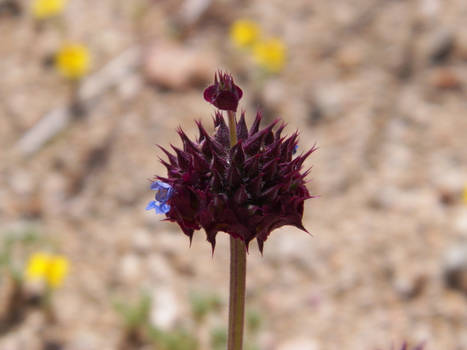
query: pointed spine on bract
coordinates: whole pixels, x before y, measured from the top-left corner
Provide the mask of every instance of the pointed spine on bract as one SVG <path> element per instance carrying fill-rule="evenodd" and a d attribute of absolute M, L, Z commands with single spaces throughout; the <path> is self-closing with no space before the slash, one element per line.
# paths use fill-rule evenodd
<path fill-rule="evenodd" d="M 312 197 L 305 186 L 305 177 L 308 171 L 302 172 L 302 164 L 316 148 L 314 147 L 304 154 L 294 157 L 293 152 L 298 141 L 298 134 L 295 133 L 288 137 L 281 136 L 286 124 L 282 123 L 273 132 L 279 121 L 274 122 L 260 130 L 262 115 L 258 112 L 252 125 L 248 130 L 243 111 L 237 124 L 238 143 L 230 148 L 229 131 L 222 115 L 219 111 L 213 118 L 215 133 L 211 137 L 199 121 L 197 123 L 199 134 L 197 141 L 192 141 L 180 127 L 177 131 L 183 143 L 182 149 L 172 146 L 174 154 L 161 147 L 169 160 L 162 162 L 168 171 L 167 177 L 156 177 L 173 187 L 173 192 L 167 203 L 171 208 L 166 214 L 168 220 L 178 223 L 184 233 L 191 239 L 195 230 L 203 228 L 214 251 L 217 232 L 222 231 L 244 241 L 247 248 L 250 241 L 256 239 L 262 253 L 265 240 L 273 230 L 285 225 L 292 225 L 302 230 L 306 231 L 302 223 L 304 201 Z"/>

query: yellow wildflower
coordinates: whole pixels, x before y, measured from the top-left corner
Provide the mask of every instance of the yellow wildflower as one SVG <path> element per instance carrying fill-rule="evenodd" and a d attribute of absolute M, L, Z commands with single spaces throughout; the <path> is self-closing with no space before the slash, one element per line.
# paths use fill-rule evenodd
<path fill-rule="evenodd" d="M 464 188 L 463 195 L 463 201 L 466 206 L 467 204 L 467 183 Z"/>
<path fill-rule="evenodd" d="M 230 29 L 230 36 L 231 40 L 236 46 L 244 48 L 248 47 L 252 45 L 259 39 L 260 35 L 260 29 L 258 25 L 254 22 L 247 20 L 236 20 L 232 25 Z"/>
<path fill-rule="evenodd" d="M 50 288 L 57 288 L 61 286 L 65 277 L 68 274 L 69 264 L 68 260 L 63 256 L 44 253 L 35 253 L 30 258 L 26 270 L 26 278 L 31 281 L 38 281 L 36 280 L 44 281 Z"/>
<path fill-rule="evenodd" d="M 51 260 L 47 276 L 47 280 L 49 285 L 54 288 L 61 286 L 64 279 L 68 272 L 68 265 L 69 267 L 68 261 L 65 257 L 61 256 L 54 256 Z"/>
<path fill-rule="evenodd" d="M 286 55 L 286 47 L 280 39 L 273 38 L 265 40 L 259 42 L 254 46 L 253 51 L 254 58 L 258 64 L 268 71 L 276 73 L 280 71 L 283 67 L 285 63 Z"/>
<path fill-rule="evenodd" d="M 26 273 L 26 277 L 31 280 L 40 279 L 47 274 L 46 273 L 49 260 L 49 255 L 44 253 L 34 253 L 30 258 L 27 266 Z"/>
<path fill-rule="evenodd" d="M 67 78 L 72 79 L 79 79 L 83 77 L 89 70 L 90 66 L 90 56 L 88 48 L 83 45 L 79 44 L 65 44 L 58 52 L 56 56 L 55 63 L 57 69 L 61 74 Z"/>
<path fill-rule="evenodd" d="M 39 19 L 43 19 L 51 17 L 56 16 L 63 12 L 64 9 L 67 2 L 67 0 L 33 0 L 32 5 L 32 10 L 33 16 Z"/>

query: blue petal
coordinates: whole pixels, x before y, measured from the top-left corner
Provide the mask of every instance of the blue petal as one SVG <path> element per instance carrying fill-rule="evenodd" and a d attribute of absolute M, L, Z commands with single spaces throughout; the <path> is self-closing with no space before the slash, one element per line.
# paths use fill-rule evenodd
<path fill-rule="evenodd" d="M 173 188 L 168 184 L 163 182 L 163 181 L 158 180 L 154 182 L 150 185 L 151 190 L 163 190 L 163 189 L 167 190 L 171 190 Z"/>
<path fill-rule="evenodd" d="M 157 181 L 159 185 L 162 189 L 166 189 L 168 190 L 172 189 L 172 186 L 168 184 L 161 181 Z"/>
<path fill-rule="evenodd" d="M 167 204 L 165 203 L 161 203 L 160 205 L 155 208 L 156 212 L 156 213 L 161 214 L 165 214 L 169 212 L 171 207 Z"/>
<path fill-rule="evenodd" d="M 157 206 L 156 201 L 152 201 L 150 202 L 149 202 L 146 208 L 146 210 L 149 210 L 156 209 L 157 212 Z"/>
<path fill-rule="evenodd" d="M 159 181 L 156 181 L 152 183 L 150 187 L 151 190 L 159 190 Z"/>
<path fill-rule="evenodd" d="M 292 153 L 295 154 L 296 153 L 298 149 L 298 145 L 295 145 Z"/>
<path fill-rule="evenodd" d="M 161 202 L 165 202 L 169 200 L 172 195 L 173 191 L 173 190 L 172 186 L 168 184 L 161 181 L 156 181 L 151 184 L 151 189 L 155 191 L 156 191 L 155 198 L 155 200 Z"/>
<path fill-rule="evenodd" d="M 170 196 L 168 191 L 164 189 L 165 190 L 159 190 L 155 195 L 155 200 L 161 202 L 166 202 L 170 197 Z"/>
<path fill-rule="evenodd" d="M 171 185 L 158 180 L 152 183 L 150 187 L 151 189 L 156 191 L 155 200 L 148 204 L 146 210 L 155 209 L 156 213 L 160 214 L 164 214 L 170 211 L 170 206 L 166 202 L 169 200 L 173 193 L 173 189 Z"/>

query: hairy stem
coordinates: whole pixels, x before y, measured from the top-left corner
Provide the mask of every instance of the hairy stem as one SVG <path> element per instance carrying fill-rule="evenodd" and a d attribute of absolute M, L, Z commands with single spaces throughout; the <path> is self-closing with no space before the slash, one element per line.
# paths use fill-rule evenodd
<path fill-rule="evenodd" d="M 231 236 L 230 239 L 230 284 L 229 307 L 228 345 L 227 350 L 243 350 L 243 345 L 244 319 L 245 307 L 246 263 L 246 248 L 244 242 Z M 230 144 L 232 148 L 237 142 L 236 123 L 234 111 L 228 111 L 228 115 L 230 134 Z"/>

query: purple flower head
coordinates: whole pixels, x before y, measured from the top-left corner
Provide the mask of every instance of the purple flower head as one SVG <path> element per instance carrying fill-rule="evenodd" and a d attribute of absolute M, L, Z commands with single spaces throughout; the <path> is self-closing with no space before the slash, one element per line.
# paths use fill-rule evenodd
<path fill-rule="evenodd" d="M 173 192 L 173 188 L 168 184 L 161 181 L 156 181 L 151 184 L 151 190 L 155 190 L 156 192 L 154 201 L 152 201 L 147 205 L 146 210 L 150 210 L 155 209 L 156 214 L 167 214 L 170 210 L 170 205 L 166 203 L 171 197 Z"/>
<path fill-rule="evenodd" d="M 398 347 L 395 349 L 394 346 L 391 346 L 391 350 L 424 350 L 425 349 L 425 345 L 423 342 L 419 344 L 414 347 L 409 347 L 408 343 L 406 342 L 404 342 L 399 349 L 399 347 Z"/>
<path fill-rule="evenodd" d="M 418 345 L 411 350 L 423 350 L 424 348 L 424 344 L 422 343 Z M 408 343 L 406 342 L 404 342 L 400 350 L 409 350 Z"/>
<path fill-rule="evenodd" d="M 204 99 L 216 107 L 221 110 L 225 110 L 236 111 L 238 106 L 239 101 L 243 94 L 242 90 L 234 83 L 232 76 L 226 73 L 220 71 L 215 74 L 214 83 L 215 84 L 211 85 L 204 90 Z"/>
<path fill-rule="evenodd" d="M 312 197 L 305 186 L 305 178 L 310 170 L 302 171 L 302 166 L 305 160 L 316 148 L 313 148 L 300 156 L 292 157 L 298 138 L 297 132 L 288 137 L 280 136 L 286 124 L 281 123 L 274 132 L 278 120 L 260 130 L 261 114 L 257 113 L 255 121 L 248 130 L 243 112 L 237 126 L 238 143 L 230 148 L 228 128 L 221 113 L 217 112 L 214 117 L 215 134 L 211 136 L 198 121 L 199 137 L 193 141 L 179 128 L 178 133 L 183 143 L 183 149 L 172 146 L 174 154 L 161 147 L 169 161 L 162 161 L 168 171 L 167 177 L 156 177 L 173 187 L 173 195 L 167 200 L 171 207 L 166 214 L 169 221 L 177 222 L 185 234 L 191 238 L 195 230 L 203 228 L 207 234 L 207 238 L 214 250 L 217 232 L 223 231 L 245 242 L 247 247 L 251 240 L 256 239 L 261 251 L 265 240 L 273 230 L 285 225 L 291 225 L 306 231 L 302 224 L 304 201 Z"/>

